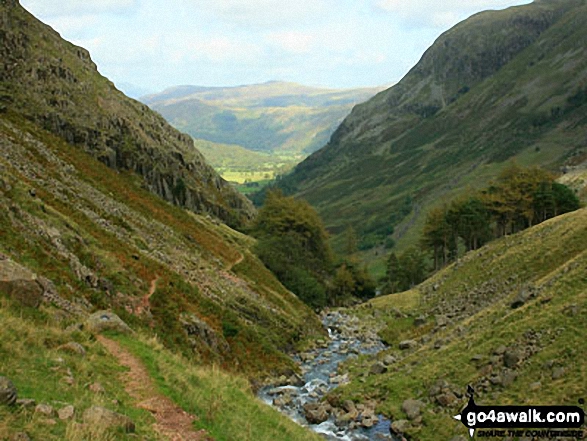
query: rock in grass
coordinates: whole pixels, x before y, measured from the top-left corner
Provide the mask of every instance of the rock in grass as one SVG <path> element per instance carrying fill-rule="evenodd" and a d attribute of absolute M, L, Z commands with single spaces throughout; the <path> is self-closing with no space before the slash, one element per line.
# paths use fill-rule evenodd
<path fill-rule="evenodd" d="M 417 346 L 417 342 L 414 340 L 406 340 L 399 343 L 399 349 L 402 350 L 409 350 L 414 348 Z"/>
<path fill-rule="evenodd" d="M 15 404 L 17 400 L 17 390 L 13 383 L 9 379 L 5 377 L 0 377 L 0 405 L 7 405 L 11 406 Z"/>
<path fill-rule="evenodd" d="M 406 415 L 409 420 L 416 419 L 421 413 L 421 409 L 426 405 L 422 401 L 413 399 L 409 399 L 404 401 L 402 405 L 402 409 Z"/>
<path fill-rule="evenodd" d="M 126 416 L 99 406 L 92 406 L 84 411 L 83 416 L 83 421 L 88 424 L 105 429 L 113 428 L 114 429 L 122 429 L 128 433 L 134 433 L 135 429 L 135 425 L 133 421 Z"/>
<path fill-rule="evenodd" d="M 409 421 L 405 420 L 396 420 L 398 421 L 393 421 L 391 425 L 391 431 L 396 434 L 400 435 L 406 432 L 406 431 L 410 426 L 410 425 Z"/>
<path fill-rule="evenodd" d="M 4 293 L 24 306 L 37 308 L 41 302 L 44 290 L 37 279 L 37 275 L 26 268 L 9 259 L 0 259 L 0 292 Z"/>
<path fill-rule="evenodd" d="M 15 433 L 10 439 L 10 441 L 31 441 L 31 439 L 27 433 L 23 432 L 17 432 L 19 433 Z"/>
<path fill-rule="evenodd" d="M 72 342 L 65 344 L 58 347 L 58 350 L 72 354 L 76 354 L 82 356 L 82 357 L 86 355 L 86 351 L 84 347 L 80 344 L 76 342 Z"/>
<path fill-rule="evenodd" d="M 371 366 L 370 371 L 371 374 L 376 375 L 382 374 L 387 372 L 388 369 L 386 365 L 382 362 L 378 361 Z"/>
<path fill-rule="evenodd" d="M 72 419 L 75 413 L 75 409 L 73 405 L 69 405 L 62 408 L 58 411 L 58 416 L 60 420 L 67 420 Z"/>
<path fill-rule="evenodd" d="M 55 416 L 55 411 L 53 407 L 47 404 L 41 404 L 43 403 L 39 404 L 35 407 L 35 412 L 36 414 L 40 414 L 47 417 L 51 417 Z"/>
<path fill-rule="evenodd" d="M 98 334 L 107 330 L 111 330 L 127 334 L 132 332 L 131 328 L 114 313 L 107 311 L 98 311 L 90 316 L 85 322 L 85 326 L 88 331 Z"/>

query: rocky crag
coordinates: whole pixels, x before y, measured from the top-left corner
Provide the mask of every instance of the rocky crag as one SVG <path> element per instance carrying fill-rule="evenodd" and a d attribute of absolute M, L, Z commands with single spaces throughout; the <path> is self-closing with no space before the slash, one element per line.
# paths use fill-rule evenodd
<path fill-rule="evenodd" d="M 168 201 L 199 213 L 209 213 L 234 226 L 240 225 L 255 213 L 250 203 L 214 172 L 194 146 L 190 137 L 175 130 L 160 116 L 144 105 L 125 96 L 107 79 L 100 75 L 87 50 L 62 40 L 57 32 L 37 20 L 14 0 L 0 4 L 0 111 L 18 113 L 71 144 L 77 146 L 110 167 L 119 170 L 131 170 L 142 176 L 148 189 Z"/>

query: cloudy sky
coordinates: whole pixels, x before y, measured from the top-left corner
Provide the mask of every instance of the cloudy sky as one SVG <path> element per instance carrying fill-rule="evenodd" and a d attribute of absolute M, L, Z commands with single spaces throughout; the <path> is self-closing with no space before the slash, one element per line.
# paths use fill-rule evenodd
<path fill-rule="evenodd" d="M 130 91 L 130 84 L 145 92 L 155 92 L 171 86 L 186 84 L 210 86 L 224 86 L 257 83 L 273 80 L 292 81 L 313 86 L 344 87 L 386 85 L 401 79 L 440 34 L 473 13 L 488 9 L 498 9 L 531 2 L 527 0 L 20 0 L 23 6 L 70 41 L 88 49 L 101 72 L 122 87 Z"/>

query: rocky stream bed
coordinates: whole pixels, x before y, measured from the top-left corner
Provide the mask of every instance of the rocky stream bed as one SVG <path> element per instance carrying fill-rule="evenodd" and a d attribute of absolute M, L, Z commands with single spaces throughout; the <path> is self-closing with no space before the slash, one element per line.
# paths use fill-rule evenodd
<path fill-rule="evenodd" d="M 260 389 L 259 397 L 267 403 L 275 407 L 301 425 L 307 426 L 328 440 L 395 440 L 390 434 L 390 421 L 384 417 L 375 413 L 375 402 L 356 404 L 351 401 L 346 401 L 339 407 L 334 407 L 324 398 L 329 391 L 338 386 L 349 382 L 348 374 L 338 371 L 339 364 L 360 354 L 375 354 L 385 348 L 375 332 L 362 330 L 358 327 L 358 318 L 337 312 L 329 311 L 322 314 L 322 321 L 329 334 L 329 339 L 319 340 L 315 349 L 295 355 L 294 358 L 300 367 L 301 376 L 295 375 L 289 378 L 281 377 L 278 382 Z"/>

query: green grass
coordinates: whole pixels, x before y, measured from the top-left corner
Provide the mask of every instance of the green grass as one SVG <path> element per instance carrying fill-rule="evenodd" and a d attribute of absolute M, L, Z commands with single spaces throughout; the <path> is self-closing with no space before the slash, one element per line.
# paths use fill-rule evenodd
<path fill-rule="evenodd" d="M 0 296 L 0 360 L 0 376 L 8 377 L 18 389 L 18 398 L 31 398 L 37 402 L 51 405 L 57 411 L 69 403 L 76 408 L 75 421 L 80 422 L 84 410 L 94 405 L 99 405 L 128 416 L 136 423 L 138 435 L 152 440 L 155 436 L 152 427 L 153 419 L 147 411 L 135 408 L 132 399 L 124 392 L 124 383 L 119 379 L 123 370 L 112 357 L 105 352 L 101 345 L 87 334 L 78 332 L 70 333 L 63 330 L 63 325 L 53 320 L 53 313 L 20 308 Z M 32 409 L 0 407 L 0 435 L 7 436 L 22 431 L 27 432 L 32 439 L 77 441 L 82 432 L 71 422 L 62 421 L 55 417 L 56 425 L 49 424 Z M 122 433 L 104 432 L 98 429 L 91 429 L 92 440 L 133 439 Z M 59 350 L 60 345 L 74 341 L 82 344 L 86 350 L 86 356 L 75 355 Z M 87 387 L 95 382 L 99 382 L 105 389 L 105 394 L 94 394 Z M 64 381 L 70 372 L 75 381 L 70 385 Z"/>
<path fill-rule="evenodd" d="M 162 392 L 170 397 L 185 410 L 200 417 L 195 423 L 197 428 L 203 428 L 217 441 L 247 440 L 258 441 L 319 440 L 318 436 L 298 425 L 274 409 L 264 404 L 254 396 L 246 379 L 225 373 L 215 368 L 204 368 L 193 366 L 186 360 L 167 351 L 162 345 L 151 339 L 133 339 L 129 337 L 118 337 L 124 346 L 144 362 L 149 372 Z"/>
<path fill-rule="evenodd" d="M 0 250 L 56 284 L 59 293 L 66 298 L 82 297 L 91 301 L 95 308 L 113 308 L 130 326 L 156 331 L 165 343 L 204 362 L 215 362 L 227 369 L 235 369 L 253 376 L 262 376 L 290 367 L 292 362 L 281 352 L 321 329 L 319 321 L 297 298 L 282 288 L 270 272 L 258 270 L 240 278 L 231 268 L 245 253 L 253 268 L 263 265 L 248 251 L 255 241 L 212 219 L 190 213 L 164 201 L 143 188 L 142 180 L 132 173 L 117 172 L 94 160 L 83 152 L 14 115 L 0 124 L 1 134 L 14 143 L 13 163 L 0 159 L 6 173 L 3 178 L 12 184 L 9 192 L 0 194 L 0 205 L 19 207 L 13 212 L 7 208 L 0 211 Z M 222 338 L 224 321 L 227 316 L 241 332 L 227 339 L 230 349 L 218 354 L 200 339 L 190 344 L 179 320 L 179 314 L 193 314 L 203 320 Z M 20 162 L 60 186 L 63 179 L 61 166 L 57 160 L 46 161 L 48 155 L 54 155 L 75 171 L 59 189 L 41 184 L 20 174 L 15 164 Z M 115 289 L 109 294 L 92 287 L 77 275 L 71 260 L 76 259 L 99 277 L 109 281 Z M 159 276 L 151 304 L 151 316 L 136 314 L 135 308 L 139 299 L 148 292 L 151 280 Z M 58 246 L 44 231 L 52 231 L 61 242 Z M 21 141 L 27 133 L 40 142 Z M 30 196 L 30 189 L 35 190 L 36 198 Z M 186 269 L 192 280 L 186 281 Z"/>
<path fill-rule="evenodd" d="M 523 404 L 546 405 L 559 404 L 576 405 L 580 398 L 584 398 L 587 370 L 582 354 L 587 352 L 585 329 L 587 316 L 587 209 L 550 220 L 525 232 L 501 239 L 465 256 L 458 264 L 453 264 L 414 290 L 373 299 L 368 306 L 359 307 L 356 312 L 366 325 L 380 327 L 380 334 L 391 346 L 381 357 L 390 352 L 403 357 L 387 374 L 365 376 L 373 360 L 363 359 L 349 366 L 354 379 L 351 384 L 336 391 L 340 399 L 360 400 L 367 396 L 379 400 L 378 410 L 395 419 L 405 418 L 400 406 L 405 399 L 418 398 L 427 402 L 422 425 L 409 433 L 417 440 L 448 439 L 463 432 L 463 427 L 450 418 L 464 405 L 463 399 L 451 408 L 442 408 L 429 401 L 428 390 L 439 379 L 447 380 L 463 392 L 470 383 L 481 391 L 478 384 L 482 376 L 480 369 L 488 363 L 495 350 L 502 345 L 519 348 L 529 348 L 528 335 L 537 335 L 536 351 L 514 370 L 519 375 L 509 387 L 494 386 L 477 398 L 477 403 L 498 405 Z M 447 327 L 432 334 L 437 307 L 458 307 L 477 301 L 477 308 L 450 323 Z M 519 309 L 509 307 L 521 288 L 534 285 L 538 294 Z M 426 335 L 428 340 L 415 351 L 407 354 L 398 350 L 398 341 L 419 338 Z M 551 369 L 544 366 L 549 360 L 566 369 L 563 378 L 552 380 Z M 412 320 L 421 315 L 428 317 L 423 327 L 415 327 Z M 483 357 L 481 362 L 472 362 L 472 357 L 479 354 Z M 445 341 L 440 349 L 433 349 L 437 340 Z M 407 314 L 405 318 L 397 317 L 394 310 Z M 531 389 L 530 385 L 541 382 L 541 387 Z"/>

